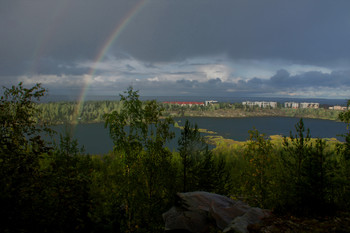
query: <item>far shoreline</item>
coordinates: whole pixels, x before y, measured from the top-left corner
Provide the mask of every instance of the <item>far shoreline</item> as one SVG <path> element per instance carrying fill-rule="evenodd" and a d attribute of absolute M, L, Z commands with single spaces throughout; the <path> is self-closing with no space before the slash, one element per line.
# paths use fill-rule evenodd
<path fill-rule="evenodd" d="M 299 109 L 280 107 L 272 108 L 246 107 L 239 103 L 233 104 L 228 103 L 212 104 L 205 106 L 182 106 L 160 103 L 160 105 L 163 109 L 163 117 L 191 117 L 226 118 L 238 118 L 261 117 L 286 117 L 310 119 L 316 119 L 336 121 L 340 121 L 338 117 L 339 113 L 344 112 L 344 110 L 335 110 L 324 108 L 297 108 Z M 41 113 L 40 122 L 44 122 L 50 125 L 67 124 L 81 124 L 100 123 L 104 122 L 104 114 L 120 110 L 122 104 L 118 101 L 93 101 L 91 102 L 85 102 L 78 115 L 73 115 L 75 112 L 76 104 L 71 102 L 47 103 L 39 104 L 38 106 Z"/>

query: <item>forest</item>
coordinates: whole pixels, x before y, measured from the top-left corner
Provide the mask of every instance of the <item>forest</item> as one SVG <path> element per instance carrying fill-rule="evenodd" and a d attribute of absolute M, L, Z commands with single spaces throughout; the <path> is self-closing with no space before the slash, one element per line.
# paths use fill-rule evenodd
<path fill-rule="evenodd" d="M 322 108 L 316 109 L 301 109 L 283 108 L 280 104 L 277 109 L 267 108 L 262 108 L 256 107 L 252 108 L 244 106 L 240 103 L 217 103 L 206 106 L 182 106 L 173 104 L 159 103 L 157 104 L 164 108 L 163 116 L 181 117 L 185 116 L 196 117 L 243 117 L 266 116 L 294 117 L 301 118 L 313 118 L 333 120 L 339 120 L 338 116 L 341 111 Z M 38 108 L 41 112 L 41 119 L 51 124 L 68 124 L 76 119 L 81 123 L 90 123 L 105 122 L 104 115 L 115 110 L 119 112 L 123 105 L 121 101 L 85 101 L 82 105 L 77 117 L 74 116 L 77 103 L 65 101 L 66 102 L 56 102 L 42 103 L 38 104 Z"/>
<path fill-rule="evenodd" d="M 345 142 L 330 141 L 320 138 L 311 138 L 312 132 L 304 128 L 302 117 L 292 130 L 289 137 L 273 140 L 254 129 L 250 131 L 250 139 L 243 143 L 235 144 L 220 144 L 215 149 L 209 150 L 206 142 L 200 134 L 198 127 L 187 120 L 178 140 L 178 148 L 176 152 L 172 152 L 165 146 L 167 141 L 175 139 L 170 125 L 174 124 L 173 119 L 165 113 L 165 106 L 154 101 L 140 101 L 138 92 L 129 87 L 121 96 L 120 102 L 101 102 L 98 107 L 101 111 L 94 111 L 94 102 L 88 103 L 84 108 L 81 119 L 89 120 L 94 119 L 103 120 L 115 145 L 108 154 L 88 155 L 68 133 L 60 136 L 60 143 L 56 144 L 43 140 L 40 135 L 44 134 L 51 135 L 55 133 L 47 126 L 48 122 L 60 123 L 73 121 L 74 104 L 64 103 L 40 104 L 40 99 L 48 92 L 39 84 L 27 89 L 21 84 L 8 88 L 4 87 L 4 93 L 0 100 L 0 145 L 0 222 L 0 232 L 164 232 L 164 223 L 161 215 L 175 203 L 175 193 L 200 190 L 225 195 L 233 199 L 243 200 L 251 205 L 272 210 L 277 215 L 304 216 L 336 216 L 340 213 L 350 213 L 350 130 L 344 136 Z M 339 114 L 338 119 L 350 125 L 350 110 Z"/>

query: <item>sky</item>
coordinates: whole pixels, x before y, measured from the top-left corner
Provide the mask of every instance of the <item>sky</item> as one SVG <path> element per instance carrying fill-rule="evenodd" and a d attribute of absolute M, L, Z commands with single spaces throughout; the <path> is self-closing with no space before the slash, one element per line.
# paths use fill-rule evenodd
<path fill-rule="evenodd" d="M 0 0 L 0 85 L 8 87 L 22 82 L 27 86 L 32 86 L 36 83 L 40 83 L 53 95 L 69 95 L 82 97 L 92 95 L 118 95 L 131 86 L 145 96 L 211 96 L 238 97 L 242 96 L 345 99 L 350 99 L 350 0 L 131 0 Z"/>

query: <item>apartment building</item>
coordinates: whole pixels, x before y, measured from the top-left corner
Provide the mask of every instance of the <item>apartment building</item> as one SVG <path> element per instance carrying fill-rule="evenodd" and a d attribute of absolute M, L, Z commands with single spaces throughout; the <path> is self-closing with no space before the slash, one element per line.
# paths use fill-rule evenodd
<path fill-rule="evenodd" d="M 305 103 L 300 103 L 300 108 L 311 108 L 318 109 L 319 107 L 319 103 L 309 103 L 303 102 Z"/>
<path fill-rule="evenodd" d="M 285 108 L 292 108 L 296 109 L 299 108 L 299 103 L 295 102 L 285 102 L 284 105 Z"/>
<path fill-rule="evenodd" d="M 305 102 L 301 103 L 293 102 L 285 102 L 284 105 L 285 108 L 295 108 L 293 109 L 302 108 L 313 108 L 318 109 L 319 107 L 319 103 L 309 103 Z"/>
<path fill-rule="evenodd" d="M 348 107 L 346 107 L 335 105 L 337 106 L 332 106 L 328 108 L 331 110 L 342 110 L 343 111 L 348 110 Z"/>
<path fill-rule="evenodd" d="M 241 105 L 245 105 L 251 107 L 257 106 L 261 108 L 268 108 L 266 107 L 276 108 L 277 106 L 277 102 L 273 102 L 259 101 L 246 101 L 241 103 L 243 104 Z"/>

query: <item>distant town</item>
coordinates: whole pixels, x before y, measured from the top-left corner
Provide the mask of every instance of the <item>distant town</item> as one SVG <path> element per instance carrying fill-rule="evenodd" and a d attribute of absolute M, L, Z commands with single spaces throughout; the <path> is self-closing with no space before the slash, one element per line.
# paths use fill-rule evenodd
<path fill-rule="evenodd" d="M 320 104 L 319 103 L 307 102 L 300 102 L 302 103 L 294 102 L 284 102 L 284 108 L 291 108 L 295 109 L 302 108 L 311 108 L 316 109 L 320 108 Z M 244 105 L 251 107 L 255 107 L 256 106 L 262 108 L 268 108 L 266 107 L 273 108 L 277 108 L 278 104 L 277 102 L 257 101 L 252 102 L 250 101 L 241 102 L 243 103 L 241 104 Z M 329 106 L 328 109 L 333 110 L 346 110 L 349 108 L 347 107 L 337 105 L 335 106 Z"/>
<path fill-rule="evenodd" d="M 319 103 L 307 102 L 300 102 L 302 103 L 294 102 L 284 102 L 285 103 L 283 104 L 284 108 L 302 109 L 309 108 L 316 109 L 320 108 L 320 104 Z M 208 100 L 204 102 L 179 101 L 166 101 L 162 103 L 169 104 L 170 104 L 182 106 L 190 106 L 188 107 L 197 106 L 207 106 L 219 102 L 215 100 Z M 242 104 L 243 106 L 265 108 L 277 108 L 278 106 L 278 102 L 264 101 L 243 101 Z M 342 110 L 344 111 L 350 109 L 347 107 L 337 105 L 333 106 L 327 106 L 328 109 L 333 110 Z"/>

